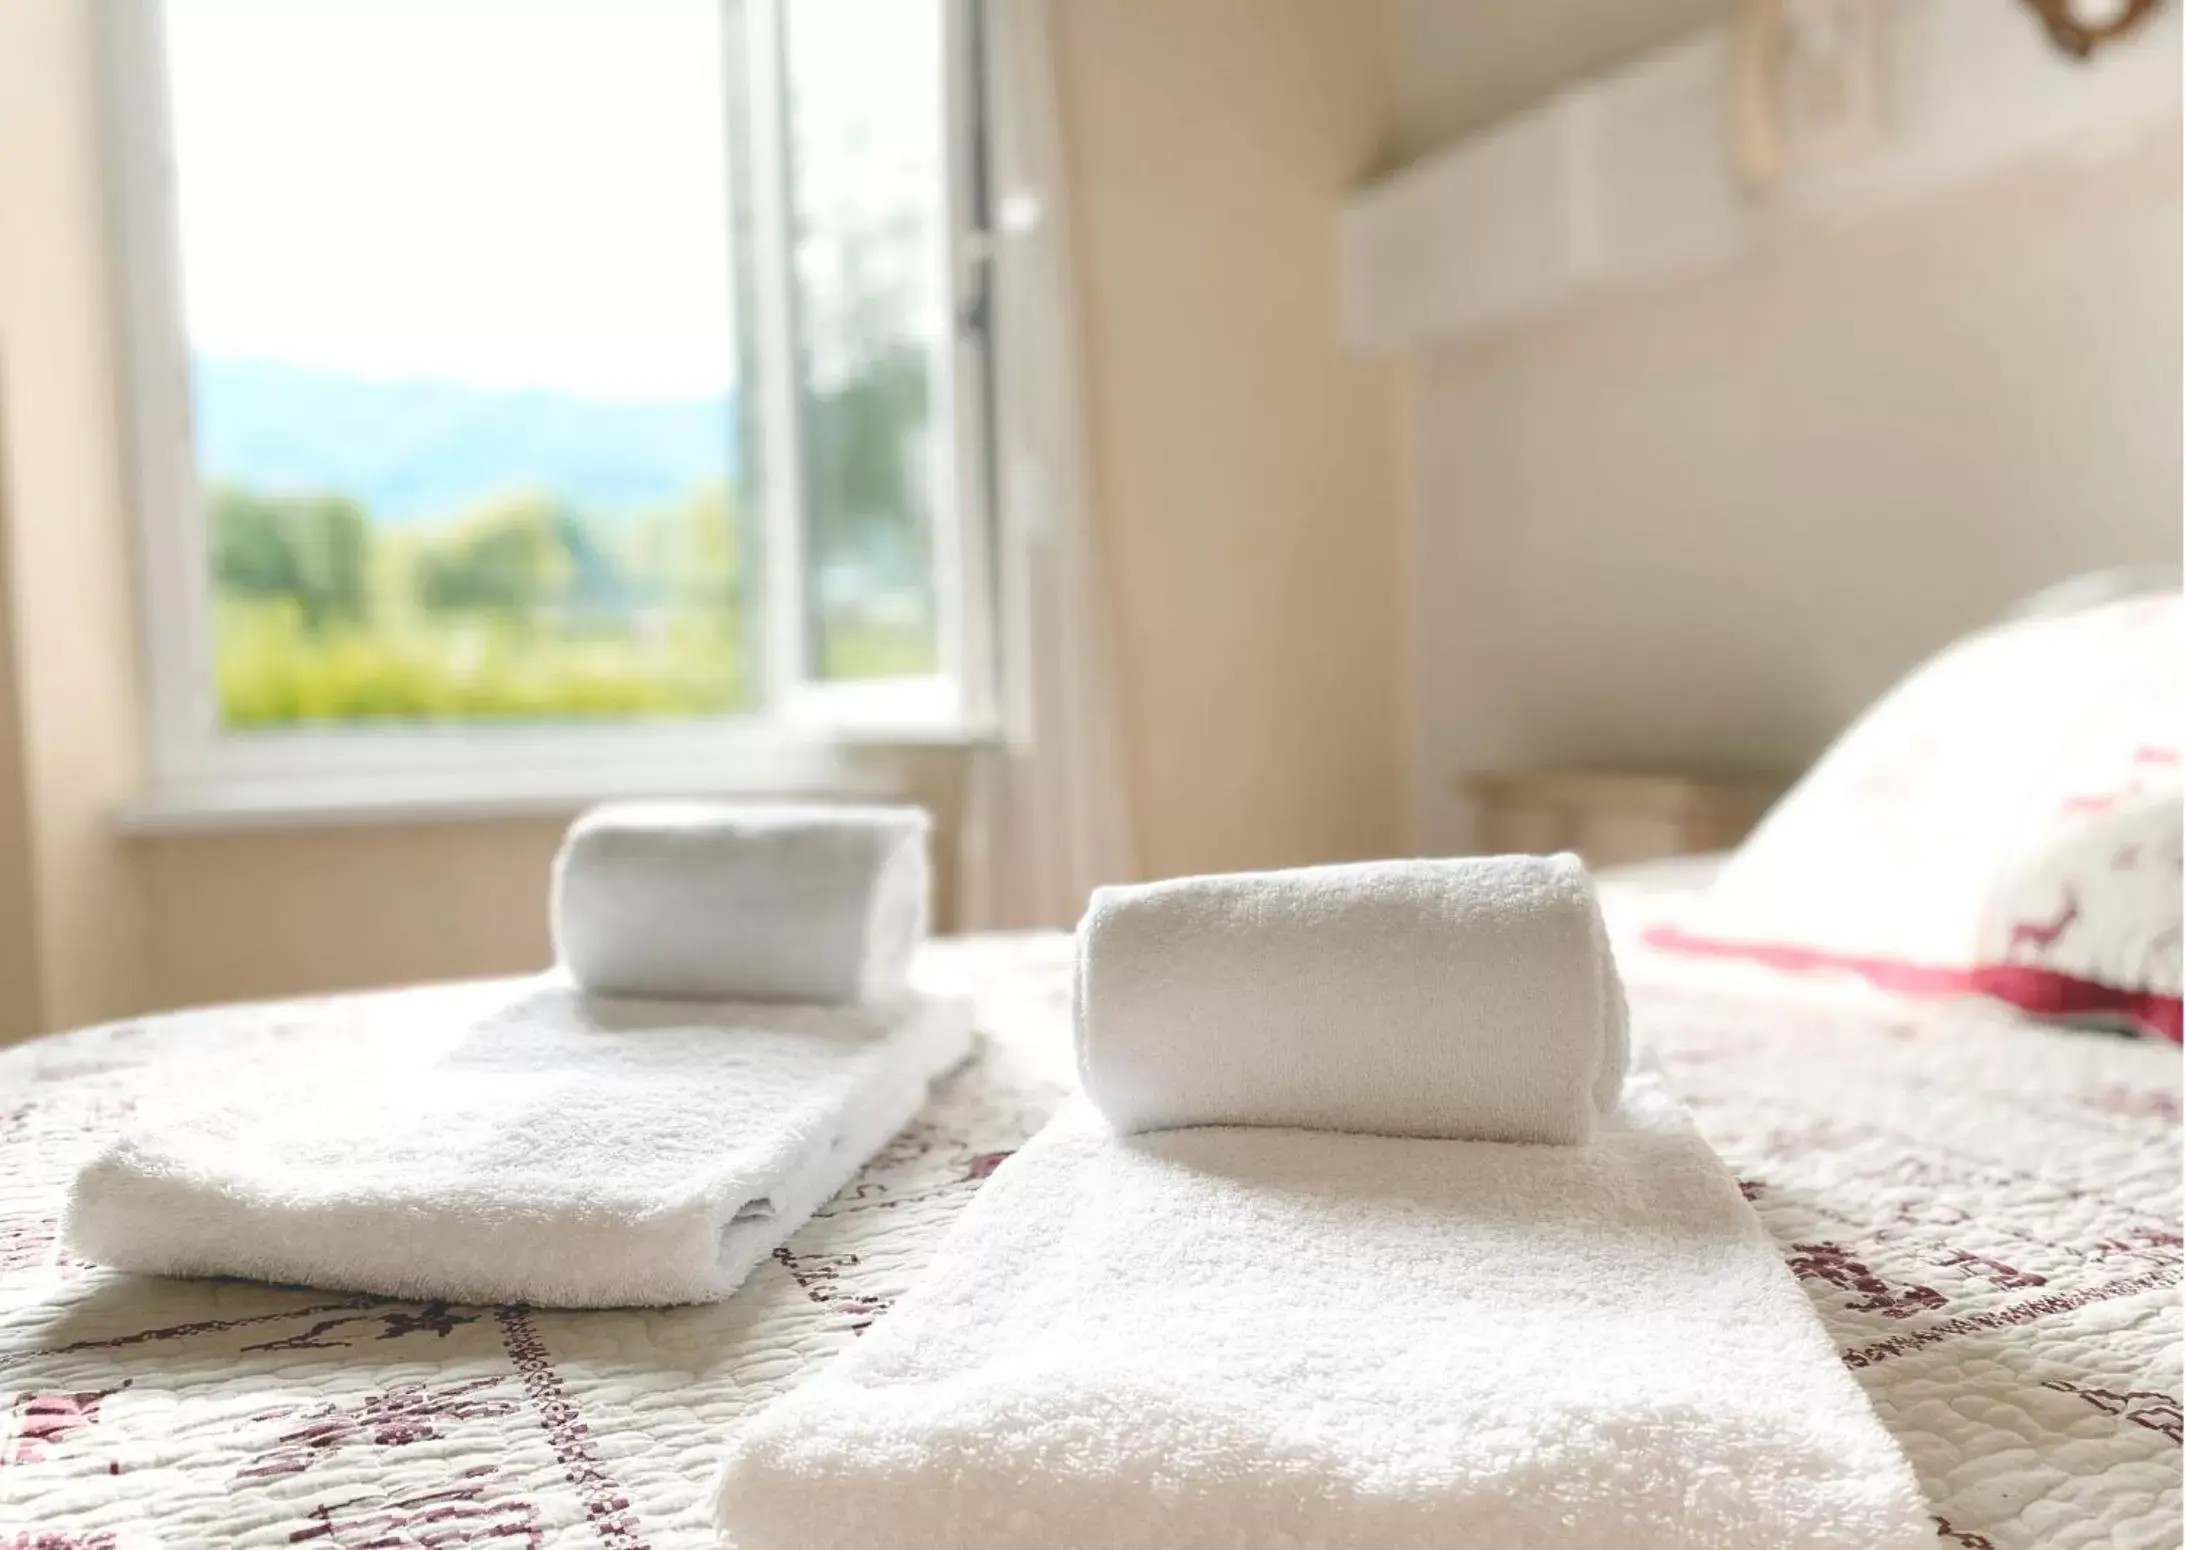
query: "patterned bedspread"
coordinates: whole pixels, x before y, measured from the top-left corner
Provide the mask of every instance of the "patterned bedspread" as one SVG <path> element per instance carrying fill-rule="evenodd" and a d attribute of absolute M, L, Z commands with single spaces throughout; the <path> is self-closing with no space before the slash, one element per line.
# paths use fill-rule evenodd
<path fill-rule="evenodd" d="M 979 997 L 984 1046 L 911 1127 L 732 1300 L 704 1309 L 572 1313 L 411 1303 L 235 1282 L 136 1280 L 73 1261 L 56 1243 L 56 1211 L 72 1166 L 152 1086 L 207 1082 L 305 1040 L 341 1036 L 355 999 L 189 1014 L 85 1031 L 0 1053 L 0 1550 L 135 1550 L 135 1546 L 550 1547 L 673 1550 L 711 1545 L 705 1487 L 726 1433 L 888 1312 L 980 1181 L 1040 1124 L 1068 1083 L 1066 938 L 1029 936 L 937 944 L 928 969 Z M 1927 1488 L 1942 1546 L 2178 1546 L 2180 1539 L 2180 1065 L 2175 1049 L 2031 1027 L 1981 1006 L 1914 1008 L 1863 993 L 1657 959 L 1635 944 L 1637 926 L 1675 903 L 1675 892 L 1626 887 L 1613 903 L 1641 1048 L 1666 1071 L 1730 1165 Z"/>

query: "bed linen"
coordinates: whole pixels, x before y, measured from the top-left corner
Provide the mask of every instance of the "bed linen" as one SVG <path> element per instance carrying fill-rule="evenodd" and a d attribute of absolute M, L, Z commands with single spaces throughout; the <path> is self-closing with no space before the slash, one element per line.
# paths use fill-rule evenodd
<path fill-rule="evenodd" d="M 919 970 L 928 988 L 974 996 L 983 1048 L 914 1122 L 732 1298 L 712 1307 L 588 1313 L 405 1302 L 232 1282 L 137 1279 L 71 1261 L 55 1241 L 56 1214 L 72 1168 L 155 1085 L 207 1081 L 339 1030 L 361 997 L 137 1020 L 0 1050 L 0 1550 L 299 1545 L 351 1550 L 465 1545 L 680 1550 L 713 1545 L 707 1489 L 730 1430 L 886 1315 L 985 1176 L 1048 1117 L 1071 1083 L 1068 938 L 1046 935 L 936 942 Z M 2180 1060 L 2174 1047 L 2037 1027 L 1986 1003 L 1909 1004 L 1862 986 L 1651 953 L 1639 938 L 1686 907 L 1697 872 L 1683 868 L 1604 886 L 1642 1058 L 1654 1059 L 1734 1172 L 1851 1370 L 1915 1465 L 1943 1547 L 2177 1546 L 2180 1541 Z"/>

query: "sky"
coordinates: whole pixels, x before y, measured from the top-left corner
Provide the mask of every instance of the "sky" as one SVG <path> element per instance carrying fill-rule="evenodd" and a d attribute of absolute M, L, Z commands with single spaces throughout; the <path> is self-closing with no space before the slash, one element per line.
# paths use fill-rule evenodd
<path fill-rule="evenodd" d="M 185 303 L 191 347 L 200 354 L 263 357 L 369 377 L 441 379 L 492 388 L 544 388 L 621 399 L 689 398 L 733 389 L 735 361 L 719 0 L 165 0 Z M 858 218 L 938 157 L 938 55 L 929 6 L 902 0 L 798 0 L 791 54 L 839 63 L 796 71 L 814 132 L 799 134 L 816 227 Z M 823 229 L 797 261 L 822 291 L 834 270 Z M 824 327 L 824 295 L 811 308 Z"/>

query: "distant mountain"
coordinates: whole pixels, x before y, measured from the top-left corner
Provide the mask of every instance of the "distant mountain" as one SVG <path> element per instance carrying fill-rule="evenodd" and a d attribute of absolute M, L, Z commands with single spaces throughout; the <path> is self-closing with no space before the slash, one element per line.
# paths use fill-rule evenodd
<path fill-rule="evenodd" d="M 194 415 L 199 462 L 204 474 L 271 491 L 318 489 L 342 492 L 360 500 L 378 521 L 394 524 L 445 517 L 487 497 L 516 488 L 544 488 L 595 515 L 611 517 L 682 495 L 697 482 L 732 478 L 736 465 L 733 396 L 659 401 L 598 400 L 552 391 L 480 389 L 442 381 L 385 381 L 307 369 L 267 360 L 199 357 L 193 363 Z"/>

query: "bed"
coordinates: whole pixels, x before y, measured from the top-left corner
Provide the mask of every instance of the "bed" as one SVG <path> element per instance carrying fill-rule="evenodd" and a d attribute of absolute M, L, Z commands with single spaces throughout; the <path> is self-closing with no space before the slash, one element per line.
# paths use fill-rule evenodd
<path fill-rule="evenodd" d="M 579 1313 L 410 1303 L 234 1282 L 133 1279 L 73 1261 L 57 1241 L 56 1211 L 71 1167 L 152 1088 L 276 1058 L 300 1040 L 339 1038 L 368 1002 L 360 996 L 161 1017 L 67 1034 L 0 1053 L 0 1546 L 7 1550 L 128 1550 L 140 1546 L 601 1546 L 627 1550 L 712 1546 L 705 1488 L 725 1433 L 889 1312 L 982 1179 L 1043 1121 L 1068 1086 L 1069 939 L 1041 935 L 947 940 L 929 948 L 923 976 L 977 997 L 982 1047 L 912 1125 L 730 1301 L 698 1309 Z M 2174 1047 L 2039 1024 L 1980 1000 L 1913 1003 L 1857 983 L 1786 977 L 1646 945 L 1693 900 L 1705 866 L 1630 875 L 1604 885 L 1643 1052 L 1669 1075 L 1738 1177 L 1842 1352 L 1919 1471 L 1944 1546 L 2177 1546 L 2180 1513 L 2179 1060 Z"/>

